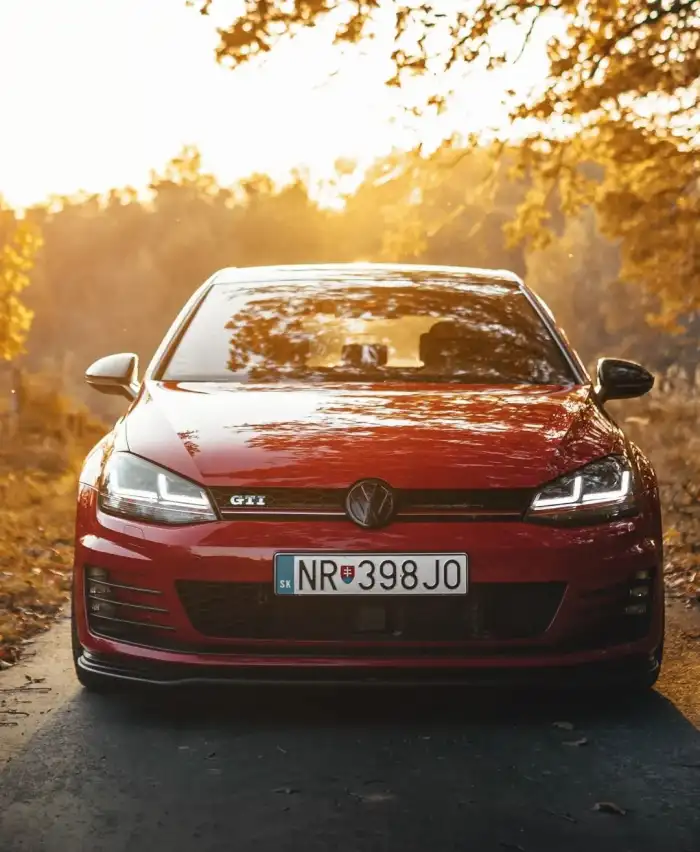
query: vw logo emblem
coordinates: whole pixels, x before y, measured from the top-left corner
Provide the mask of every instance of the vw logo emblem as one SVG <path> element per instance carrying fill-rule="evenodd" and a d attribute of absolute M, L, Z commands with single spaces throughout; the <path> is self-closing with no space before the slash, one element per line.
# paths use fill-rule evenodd
<path fill-rule="evenodd" d="M 346 511 L 351 520 L 361 527 L 369 529 L 382 527 L 390 521 L 394 513 L 395 503 L 392 489 L 383 481 L 375 479 L 367 479 L 359 482 L 350 488 L 346 498 Z"/>

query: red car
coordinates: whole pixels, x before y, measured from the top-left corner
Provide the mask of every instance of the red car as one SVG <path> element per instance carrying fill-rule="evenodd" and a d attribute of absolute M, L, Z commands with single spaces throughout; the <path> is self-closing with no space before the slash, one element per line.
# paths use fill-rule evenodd
<path fill-rule="evenodd" d="M 632 362 L 602 358 L 593 382 L 544 303 L 513 273 L 450 267 L 342 264 L 220 270 L 198 289 L 177 317 L 140 381 L 136 355 L 122 353 L 100 359 L 87 370 L 86 380 L 99 391 L 129 398 L 129 410 L 87 457 L 80 477 L 73 591 L 73 650 L 78 680 L 92 690 L 118 680 L 163 685 L 212 682 L 428 684 L 497 683 L 651 686 L 659 674 L 663 645 L 662 529 L 657 483 L 652 466 L 606 411 L 606 401 L 641 396 L 653 387 L 653 375 Z"/>

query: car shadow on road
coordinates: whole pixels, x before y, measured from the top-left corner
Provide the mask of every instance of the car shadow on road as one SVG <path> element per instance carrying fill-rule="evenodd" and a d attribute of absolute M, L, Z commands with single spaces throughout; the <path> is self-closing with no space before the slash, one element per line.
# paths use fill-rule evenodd
<path fill-rule="evenodd" d="M 551 725 L 565 732 L 573 729 L 624 726 L 629 729 L 645 729 L 649 737 L 662 730 L 667 742 L 669 729 L 692 739 L 700 736 L 670 700 L 657 691 L 635 695 L 601 693 L 451 688 L 439 689 L 399 688 L 259 687 L 213 688 L 141 691 L 121 691 L 105 696 L 81 696 L 81 711 L 96 719 L 143 726 L 176 724 L 179 730 L 217 727 L 256 730 L 278 728 L 280 724 L 302 728 L 330 724 L 339 727 L 451 726 L 468 725 L 498 727 Z"/>
<path fill-rule="evenodd" d="M 282 789 L 306 789 L 322 777 L 344 776 L 351 787 L 375 778 L 384 779 L 387 788 L 402 790 L 408 776 L 416 771 L 446 796 L 461 777 L 479 777 L 502 796 L 510 783 L 516 801 L 537 801 L 545 812 L 547 798 L 561 802 L 553 808 L 567 813 L 571 802 L 591 797 L 588 809 L 600 798 L 622 799 L 623 807 L 642 810 L 640 802 L 654 795 L 658 818 L 667 806 L 683 809 L 683 790 L 700 792 L 700 734 L 669 699 L 657 691 L 636 697 L 514 690 L 310 689 L 258 689 L 204 690 L 150 696 L 84 697 L 80 711 L 100 729 L 132 730 L 128 740 L 144 742 L 151 736 L 161 741 L 165 730 L 173 744 L 198 752 L 205 762 L 209 746 L 223 768 L 231 759 L 246 755 L 245 761 L 266 763 Z M 630 786 L 640 783 L 639 790 L 631 797 Z"/>

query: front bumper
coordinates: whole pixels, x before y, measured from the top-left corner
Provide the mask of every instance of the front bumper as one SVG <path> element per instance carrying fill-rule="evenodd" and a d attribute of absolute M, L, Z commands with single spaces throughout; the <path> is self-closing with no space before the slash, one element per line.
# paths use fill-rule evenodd
<path fill-rule="evenodd" d="M 79 654 L 77 663 L 85 672 L 121 680 L 170 685 L 186 683 L 432 684 L 547 683 L 562 685 L 564 680 L 600 683 L 653 672 L 663 632 L 663 592 L 660 543 L 653 524 L 643 517 L 618 521 L 598 528 L 554 529 L 520 523 L 397 523 L 385 531 L 364 531 L 340 521 L 286 524 L 258 521 L 223 522 L 176 529 L 142 525 L 104 515 L 96 508 L 93 489 L 83 488 L 78 516 L 74 582 L 74 613 Z M 349 636 L 310 636 L 249 634 L 237 624 L 221 625 L 221 609 L 207 621 L 198 621 L 180 588 L 193 583 L 236 590 L 244 585 L 272 589 L 272 556 L 276 550 L 312 549 L 411 552 L 434 550 L 437 541 L 442 551 L 469 552 L 471 599 L 479 598 L 476 592 L 516 589 L 516 601 L 527 601 L 516 588 L 559 585 L 564 590 L 548 618 L 540 619 L 537 635 L 448 638 L 427 642 L 425 632 L 413 641 L 394 642 L 391 637 Z M 124 635 L 109 634 L 87 610 L 86 569 L 98 565 L 127 590 L 119 616 L 132 624 Z M 641 570 L 652 576 L 648 616 L 640 631 L 618 630 L 631 579 Z M 501 630 L 507 618 L 491 624 Z"/>

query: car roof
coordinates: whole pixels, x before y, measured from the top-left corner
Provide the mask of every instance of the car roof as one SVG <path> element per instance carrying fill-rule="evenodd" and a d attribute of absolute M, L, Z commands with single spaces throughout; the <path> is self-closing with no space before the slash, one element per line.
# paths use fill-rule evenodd
<path fill-rule="evenodd" d="M 326 276 L 332 276 L 337 279 L 355 279 L 359 276 L 367 276 L 379 281 L 390 278 L 394 275 L 405 275 L 457 277 L 468 279 L 472 283 L 510 284 L 515 288 L 525 287 L 523 281 L 517 274 L 508 270 L 420 264 L 376 263 L 361 262 L 354 263 L 298 264 L 223 268 L 215 273 L 210 280 L 211 284 L 233 284 L 238 282 L 268 284 L 272 285 L 302 278 L 321 279 Z"/>

